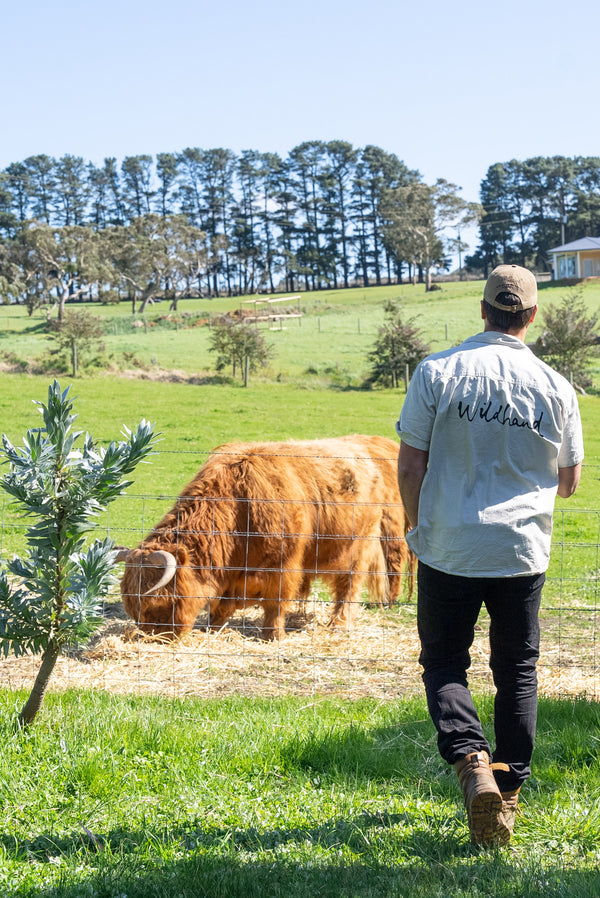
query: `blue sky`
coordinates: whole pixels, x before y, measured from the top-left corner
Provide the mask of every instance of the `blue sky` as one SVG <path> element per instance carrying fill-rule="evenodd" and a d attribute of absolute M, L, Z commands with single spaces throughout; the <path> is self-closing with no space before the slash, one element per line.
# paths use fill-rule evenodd
<path fill-rule="evenodd" d="M 300 5 L 269 0 L 167 0 L 104 0 L 103 4 L 39 0 L 18 4 L 2 0 L 4 82 L 2 96 L 4 128 L 0 143 L 0 168 L 38 152 L 58 157 L 68 152 L 100 164 L 104 157 L 225 146 L 237 152 L 247 148 L 285 153 L 307 139 L 346 139 L 357 147 L 372 143 L 396 154 L 431 183 L 439 176 L 462 186 L 465 199 L 477 200 L 480 181 L 492 163 L 536 155 L 600 155 L 598 45 L 600 2 L 583 0 L 573 7 L 551 0 L 506 0 L 502 3 L 383 0 L 304 0 Z"/>

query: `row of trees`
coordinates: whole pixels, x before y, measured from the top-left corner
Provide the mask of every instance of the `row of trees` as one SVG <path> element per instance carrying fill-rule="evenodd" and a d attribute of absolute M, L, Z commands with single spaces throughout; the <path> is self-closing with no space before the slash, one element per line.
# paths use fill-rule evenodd
<path fill-rule="evenodd" d="M 358 282 L 366 286 L 407 278 L 427 278 L 432 266 L 447 265 L 444 227 L 473 220 L 478 208 L 461 200 L 457 186 L 442 180 L 427 186 L 418 171 L 409 169 L 396 155 L 371 145 L 358 150 L 346 141 L 309 141 L 294 148 L 287 157 L 249 150 L 236 156 L 231 150 L 188 148 L 178 153 L 126 157 L 121 164 L 109 157 L 100 168 L 74 155 L 56 159 L 40 154 L 12 164 L 0 173 L 0 228 L 5 244 L 19 240 L 32 221 L 62 236 L 84 227 L 95 233 L 134 234 L 139 222 L 179 222 L 178 229 L 195 228 L 195 242 L 202 240 L 203 260 L 200 278 L 204 295 L 247 293 L 259 291 L 335 288 Z"/>
<path fill-rule="evenodd" d="M 24 304 L 30 315 L 39 307 L 57 308 L 59 321 L 63 319 L 66 303 L 83 299 L 93 299 L 107 303 L 129 298 L 133 312 L 143 312 L 148 304 L 157 298 L 170 298 L 172 308 L 176 308 L 179 295 L 201 295 L 203 285 L 215 263 L 205 233 L 189 223 L 184 215 L 162 218 L 154 213 L 135 219 L 130 225 L 110 227 L 99 231 L 87 226 L 76 225 L 58 228 L 35 221 L 26 222 L 17 229 L 14 236 L 0 244 L 0 292 L 6 300 Z"/>
<path fill-rule="evenodd" d="M 531 266 L 543 271 L 549 269 L 548 249 L 587 236 L 598 236 L 600 232 L 600 157 L 555 157 L 537 157 L 494 164 L 489 168 L 481 185 L 480 194 L 483 213 L 480 223 L 480 243 L 475 253 L 466 259 L 467 267 L 484 269 L 485 274 L 497 264 L 504 262 Z"/>
<path fill-rule="evenodd" d="M 559 243 L 600 232 L 600 157 L 541 157 L 493 164 L 481 184 L 481 205 L 464 202 L 456 186 L 441 179 L 431 186 L 393 154 L 371 145 L 356 150 L 348 141 L 305 141 L 286 156 L 249 150 L 236 156 L 231 150 L 188 148 L 180 152 L 127 157 L 119 164 L 111 157 L 98 167 L 78 157 L 33 156 L 0 171 L 0 296 L 32 306 L 55 300 L 61 314 L 66 300 L 84 296 L 112 298 L 125 296 L 143 305 L 159 294 L 174 299 L 189 292 L 207 295 L 306 290 L 362 284 L 366 286 L 417 278 L 429 284 L 431 268 L 447 266 L 447 252 L 465 252 L 459 233 L 464 225 L 479 219 L 480 246 L 466 261 L 466 267 L 486 273 L 499 262 L 516 262 L 543 270 L 548 268 L 547 249 Z"/>

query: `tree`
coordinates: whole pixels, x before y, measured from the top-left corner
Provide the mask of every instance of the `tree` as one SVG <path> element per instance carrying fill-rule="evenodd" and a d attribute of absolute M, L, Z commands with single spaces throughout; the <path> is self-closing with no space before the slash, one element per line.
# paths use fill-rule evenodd
<path fill-rule="evenodd" d="M 13 206 L 13 198 L 10 188 L 8 175 L 4 172 L 0 172 L 0 231 L 4 231 L 7 236 L 14 234 L 17 226 L 17 218 L 12 210 Z"/>
<path fill-rule="evenodd" d="M 359 269 L 362 274 L 364 285 L 369 286 L 369 270 L 373 272 L 376 285 L 382 284 L 382 270 L 385 262 L 390 279 L 392 256 L 398 264 L 402 258 L 390 243 L 388 230 L 389 226 L 389 213 L 394 204 L 394 197 L 403 196 L 402 191 L 420 182 L 421 176 L 417 171 L 409 170 L 403 162 L 394 154 L 388 153 L 377 146 L 367 145 L 361 152 L 356 168 L 354 183 L 354 200 L 352 205 L 359 248 Z M 405 205 L 405 199 L 400 200 Z"/>
<path fill-rule="evenodd" d="M 21 448 L 14 447 L 4 433 L 2 437 L 4 457 L 10 466 L 0 485 L 20 506 L 24 515 L 36 519 L 27 532 L 29 554 L 24 558 L 14 558 L 0 574 L 0 650 L 6 658 L 11 651 L 18 656 L 31 652 L 42 654 L 40 667 L 30 695 L 20 712 L 18 720 L 21 727 L 30 725 L 39 710 L 58 657 L 66 647 L 85 644 L 101 622 L 99 604 L 114 581 L 113 566 L 116 555 L 112 539 L 96 540 L 86 548 L 86 536 L 93 528 L 95 518 L 131 484 L 125 479 L 150 452 L 154 443 L 153 427 L 143 419 L 134 433 L 125 427 L 123 441 L 113 442 L 105 449 L 96 445 L 87 433 L 81 446 L 75 447 L 82 433 L 71 430 L 77 415 L 72 415 L 73 404 L 55 380 L 48 390 L 48 404 L 37 403 L 44 417 L 44 427 L 29 430 Z"/>
<path fill-rule="evenodd" d="M 237 175 L 241 193 L 240 201 L 235 204 L 233 212 L 234 225 L 232 233 L 231 251 L 237 262 L 238 275 L 237 280 L 241 294 L 255 293 L 256 284 L 261 282 L 261 270 L 263 266 L 258 228 L 258 187 L 262 168 L 259 152 L 252 150 L 244 150 L 238 162 Z"/>
<path fill-rule="evenodd" d="M 12 163 L 5 169 L 4 174 L 6 178 L 6 183 L 12 199 L 11 206 L 19 222 L 25 221 L 28 215 L 28 209 L 31 197 L 32 186 L 29 172 L 24 162 L 19 163 Z"/>
<path fill-rule="evenodd" d="M 83 355 L 89 351 L 103 334 L 101 319 L 86 312 L 67 312 L 61 320 L 49 320 L 50 337 L 56 342 L 58 347 L 56 354 L 70 358 L 72 378 L 76 378 L 78 374 L 79 363 Z"/>
<path fill-rule="evenodd" d="M 564 296 L 560 304 L 550 304 L 545 310 L 543 317 L 544 330 L 536 342 L 531 347 L 535 353 L 573 383 L 574 386 L 582 392 L 593 383 L 589 370 L 600 348 L 600 333 L 598 333 L 598 315 L 590 313 L 583 300 L 581 289 Z"/>
<path fill-rule="evenodd" d="M 61 224 L 66 226 L 75 225 L 83 225 L 85 221 L 88 201 L 90 194 L 90 185 L 87 175 L 87 168 L 84 159 L 67 154 L 60 158 L 56 164 L 55 171 L 56 204 L 62 218 Z"/>
<path fill-rule="evenodd" d="M 233 195 L 233 179 L 236 159 L 232 150 L 221 148 L 214 148 L 203 153 L 201 161 L 202 192 L 205 214 L 203 229 L 206 231 L 210 249 L 209 261 L 213 283 L 214 296 L 219 296 L 219 274 L 224 271 L 227 287 L 227 295 L 232 296 L 231 268 L 229 255 L 230 233 L 232 227 Z"/>
<path fill-rule="evenodd" d="M 104 159 L 104 164 L 102 170 L 102 180 L 106 187 L 106 191 L 109 198 L 109 202 L 107 214 L 109 223 L 113 225 L 120 225 L 124 223 L 126 215 L 123 194 L 123 187 L 117 165 L 117 161 L 115 157 L 108 157 Z"/>
<path fill-rule="evenodd" d="M 51 301 L 51 291 L 55 283 L 55 270 L 48 260 L 47 255 L 38 252 L 39 244 L 51 230 L 48 226 L 40 226 L 41 230 L 34 229 L 26 222 L 17 232 L 15 238 L 2 245 L 0 253 L 0 268 L 1 280 L 0 287 L 2 298 L 24 304 L 30 317 L 39 308 Z"/>
<path fill-rule="evenodd" d="M 267 344 L 259 330 L 254 326 L 227 320 L 224 324 L 214 326 L 211 330 L 209 351 L 217 354 L 216 368 L 219 372 L 231 363 L 234 377 L 238 366 L 245 386 L 248 380 L 248 371 L 255 372 L 259 367 L 265 367 L 272 355 L 272 347 Z"/>
<path fill-rule="evenodd" d="M 368 381 L 373 384 L 379 383 L 385 386 L 397 387 L 398 383 L 404 376 L 407 368 L 411 374 L 417 365 L 430 351 L 430 347 L 421 338 L 419 329 L 414 326 L 414 318 L 407 321 L 403 321 L 400 305 L 392 300 L 384 303 L 385 322 L 378 330 L 378 336 L 368 357 L 371 365 Z"/>
<path fill-rule="evenodd" d="M 50 224 L 54 207 L 55 191 L 55 173 L 56 163 L 54 159 L 44 154 L 40 154 L 26 158 L 24 164 L 27 174 L 31 215 L 37 220 Z"/>
<path fill-rule="evenodd" d="M 515 159 L 490 166 L 481 184 L 480 195 L 484 211 L 480 226 L 480 245 L 468 264 L 481 265 L 486 276 L 490 268 L 500 263 L 518 263 L 544 269 L 548 268 L 548 251 L 551 247 L 586 236 L 595 236 L 600 222 L 600 157 L 541 157 L 537 156 L 522 160 Z"/>
<path fill-rule="evenodd" d="M 115 282 L 120 281 L 127 290 L 132 302 L 132 314 L 136 309 L 136 302 L 140 301 L 140 313 L 144 312 L 148 304 L 161 294 L 164 288 L 163 274 L 166 262 L 166 249 L 163 238 L 164 222 L 156 213 L 134 218 L 130 225 L 111 229 L 108 235 L 110 254 L 115 274 Z"/>
<path fill-rule="evenodd" d="M 572 239 L 584 236 L 594 236 L 600 233 L 600 157 L 576 157 L 575 161 L 574 208 L 569 218 L 568 233 Z"/>
<path fill-rule="evenodd" d="M 204 152 L 198 148 L 185 148 L 177 157 L 178 169 L 180 173 L 180 179 L 179 194 L 182 212 L 188 216 L 190 220 L 198 226 L 202 226 L 204 209 L 202 195 L 202 185 L 203 181 L 202 168 Z"/>
<path fill-rule="evenodd" d="M 145 154 L 137 156 L 125 157 L 121 165 L 121 170 L 123 182 L 123 193 L 128 209 L 128 213 L 130 220 L 151 212 L 151 200 L 154 195 L 152 188 L 152 157 Z"/>
<path fill-rule="evenodd" d="M 30 252 L 34 266 L 37 265 L 44 279 L 44 287 L 46 291 L 45 301 L 50 302 L 53 297 L 58 301 L 58 319 L 63 320 L 66 300 L 74 300 L 88 293 L 94 283 L 109 277 L 110 271 L 109 263 L 100 252 L 100 239 L 95 231 L 86 226 L 74 226 L 59 228 L 53 228 L 45 224 L 34 222 L 25 225 L 22 229 L 21 239 Z"/>
<path fill-rule="evenodd" d="M 289 169 L 297 214 L 299 218 L 297 225 L 297 232 L 300 239 L 296 252 L 299 273 L 304 276 L 306 289 L 321 289 L 326 267 L 323 256 L 322 239 L 322 208 L 321 181 L 325 150 L 325 142 L 318 140 L 304 142 L 293 148 L 289 155 Z"/>
<path fill-rule="evenodd" d="M 439 178 L 433 187 L 417 180 L 387 192 L 385 208 L 387 223 L 385 229 L 386 241 L 398 257 L 408 259 L 413 266 L 421 268 L 425 275 L 426 291 L 432 290 L 431 270 L 434 265 L 444 264 L 444 251 L 443 232 L 449 226 L 463 226 L 477 218 L 480 206 L 466 202 L 458 195 L 459 187 Z"/>
<path fill-rule="evenodd" d="M 349 257 L 350 242 L 349 229 L 349 198 L 351 187 L 351 181 L 357 157 L 357 153 L 349 142 L 334 139 L 326 144 L 326 149 L 328 161 L 328 177 L 332 185 L 332 214 L 336 220 L 337 225 L 336 236 L 342 269 L 343 284 L 346 289 L 349 285 L 350 270 Z"/>
<path fill-rule="evenodd" d="M 258 216 L 261 223 L 262 237 L 262 248 L 264 264 L 260 289 L 266 282 L 271 293 L 275 292 L 274 274 L 280 267 L 281 255 L 278 251 L 275 229 L 278 208 L 283 166 L 282 159 L 276 154 L 263 152 L 260 156 L 260 169 L 259 173 L 261 190 L 261 206 Z"/>
<path fill-rule="evenodd" d="M 112 279 L 115 284 L 119 282 L 127 288 L 134 313 L 139 299 L 139 312 L 143 314 L 148 304 L 165 295 L 171 299 L 171 307 L 175 309 L 182 284 L 189 285 L 193 279 L 198 281 L 208 264 L 205 246 L 205 234 L 189 223 L 184 215 L 163 217 L 153 213 L 135 219 L 126 227 L 114 228 L 107 232 L 109 247 L 107 254 L 111 261 L 113 270 Z"/>
<path fill-rule="evenodd" d="M 496 163 L 488 168 L 486 175 L 480 186 L 480 197 L 483 211 L 479 225 L 480 235 L 480 244 L 473 256 L 466 260 L 467 268 L 479 265 L 483 268 L 486 279 L 490 270 L 503 262 L 508 263 L 513 260 L 512 239 L 514 225 L 513 216 L 507 189 L 507 178 L 504 163 Z"/>
<path fill-rule="evenodd" d="M 157 153 L 157 175 L 159 179 L 159 188 L 157 192 L 158 199 L 157 204 L 159 213 L 163 218 L 169 215 L 173 214 L 172 204 L 174 191 L 177 183 L 178 171 L 178 161 L 176 156 L 171 153 Z"/>

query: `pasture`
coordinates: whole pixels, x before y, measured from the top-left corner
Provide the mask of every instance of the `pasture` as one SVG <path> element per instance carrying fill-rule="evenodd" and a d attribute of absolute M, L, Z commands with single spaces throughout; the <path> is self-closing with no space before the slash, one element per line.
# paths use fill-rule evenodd
<path fill-rule="evenodd" d="M 274 646 L 259 640 L 255 609 L 240 612 L 220 634 L 207 632 L 202 614 L 192 634 L 175 645 L 142 637 L 124 616 L 116 593 L 105 605 L 106 626 L 88 649 L 61 659 L 53 693 L 30 734 L 13 734 L 10 719 L 36 668 L 32 659 L 1 661 L 4 823 L 0 875 L 3 894 L 109 898 L 150 896 L 340 895 L 373 896 L 596 896 L 600 891 L 597 848 L 600 835 L 597 678 L 599 536 L 600 400 L 594 393 L 580 398 L 587 455 L 580 489 L 572 500 L 557 502 L 553 556 L 543 609 L 542 703 L 534 779 L 529 783 L 523 818 L 510 851 L 480 854 L 470 847 L 456 784 L 437 756 L 419 680 L 414 603 L 406 588 L 400 605 L 388 610 L 362 604 L 355 628 L 338 632 L 325 627 L 328 595 L 318 587 L 292 617 L 286 638 Z M 240 306 L 240 299 L 181 301 L 177 320 L 151 324 L 166 313 L 164 305 L 148 310 L 145 327 L 130 328 L 130 309 L 92 306 L 91 312 L 107 319 L 106 348 L 112 371 L 79 378 L 72 385 L 80 426 L 105 443 L 145 416 L 163 435 L 155 456 L 136 472 L 135 483 L 97 527 L 123 544 L 134 544 L 158 520 L 215 446 L 226 441 L 307 438 L 360 433 L 392 436 L 405 390 L 362 389 L 369 352 L 383 318 L 383 300 L 397 297 L 436 350 L 453 344 L 479 329 L 478 302 L 483 284 L 468 282 L 428 294 L 420 287 L 392 287 L 302 295 L 303 317 L 262 326 L 275 352 L 269 369 L 252 377 L 246 389 L 225 374 L 216 378 L 208 348 L 209 327 L 187 327 L 184 314 L 217 313 Z M 0 389 L 1 429 L 15 442 L 40 419 L 31 400 L 46 398 L 49 376 L 11 373 L 10 359 L 36 359 L 48 349 L 41 318 L 30 319 L 19 309 L 0 307 L 0 349 L 6 362 Z M 479 632 L 474 651 L 473 680 L 481 693 L 487 727 L 491 720 L 485 630 Z M 24 527 L 2 501 L 1 555 L 22 549 Z M 600 284 L 583 287 L 589 308 L 600 309 Z M 540 291 L 540 304 L 560 299 L 567 288 L 551 286 Z M 63 388 L 73 381 L 61 374 Z"/>

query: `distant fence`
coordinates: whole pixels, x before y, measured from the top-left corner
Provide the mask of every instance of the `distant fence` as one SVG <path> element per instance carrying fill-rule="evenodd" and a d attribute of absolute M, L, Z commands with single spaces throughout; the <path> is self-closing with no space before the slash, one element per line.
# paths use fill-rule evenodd
<path fill-rule="evenodd" d="M 394 526 L 366 532 L 352 524 L 344 531 L 325 528 L 326 502 L 314 533 L 292 524 L 300 502 L 285 498 L 276 503 L 281 528 L 257 528 L 248 515 L 248 499 L 211 498 L 211 502 L 235 502 L 246 525 L 225 534 L 239 541 L 242 552 L 227 561 L 230 575 L 227 588 L 201 607 L 190 632 L 175 641 L 163 633 L 150 635 L 138 625 L 166 621 L 151 603 L 132 594 L 130 606 L 147 604 L 145 616 L 127 614 L 118 587 L 103 604 L 104 626 L 87 648 L 73 651 L 59 661 L 54 687 L 97 688 L 122 692 L 213 697 L 233 694 L 374 697 L 388 699 L 421 691 L 416 614 L 415 571 L 398 526 L 398 504 L 383 502 L 380 509 L 381 522 L 396 520 Z M 553 549 L 541 610 L 542 648 L 538 671 L 542 693 L 600 697 L 600 631 L 599 627 L 600 511 L 560 508 L 555 514 Z M 180 510 L 182 526 L 187 527 L 183 508 L 198 498 L 157 495 L 126 496 L 119 518 L 99 524 L 99 537 L 108 532 L 119 545 L 135 546 L 172 506 Z M 217 550 L 222 532 L 214 506 L 214 526 L 186 529 L 186 539 L 202 539 L 209 549 L 202 561 L 191 565 L 209 584 L 224 563 Z M 477 627 L 469 679 L 475 688 L 490 690 L 486 615 L 483 611 Z M 15 689 L 30 686 L 40 661 L 34 658 L 0 660 L 0 685 Z M 265 640 L 265 597 L 281 602 L 288 582 L 296 584 L 280 639 Z M 5 502 L 2 520 L 2 553 L 5 558 L 9 547 L 22 547 L 27 522 L 15 520 Z M 346 502 L 346 521 L 361 521 L 369 503 Z M 303 540 L 308 544 L 300 562 L 288 553 L 289 542 Z M 172 591 L 177 593 L 184 563 L 182 554 L 176 558 Z M 160 575 L 161 562 L 152 560 L 153 570 L 139 570 L 138 578 Z M 334 540 L 346 543 L 347 554 L 327 554 Z M 265 564 L 256 564 L 256 550 L 264 541 Z M 272 564 L 273 539 L 279 546 L 280 564 Z M 341 593 L 347 596 L 350 607 L 339 609 Z M 255 559 L 251 566 L 240 561 L 244 554 Z M 345 566 L 326 558 L 351 559 Z M 174 611 L 170 626 L 178 622 Z"/>

